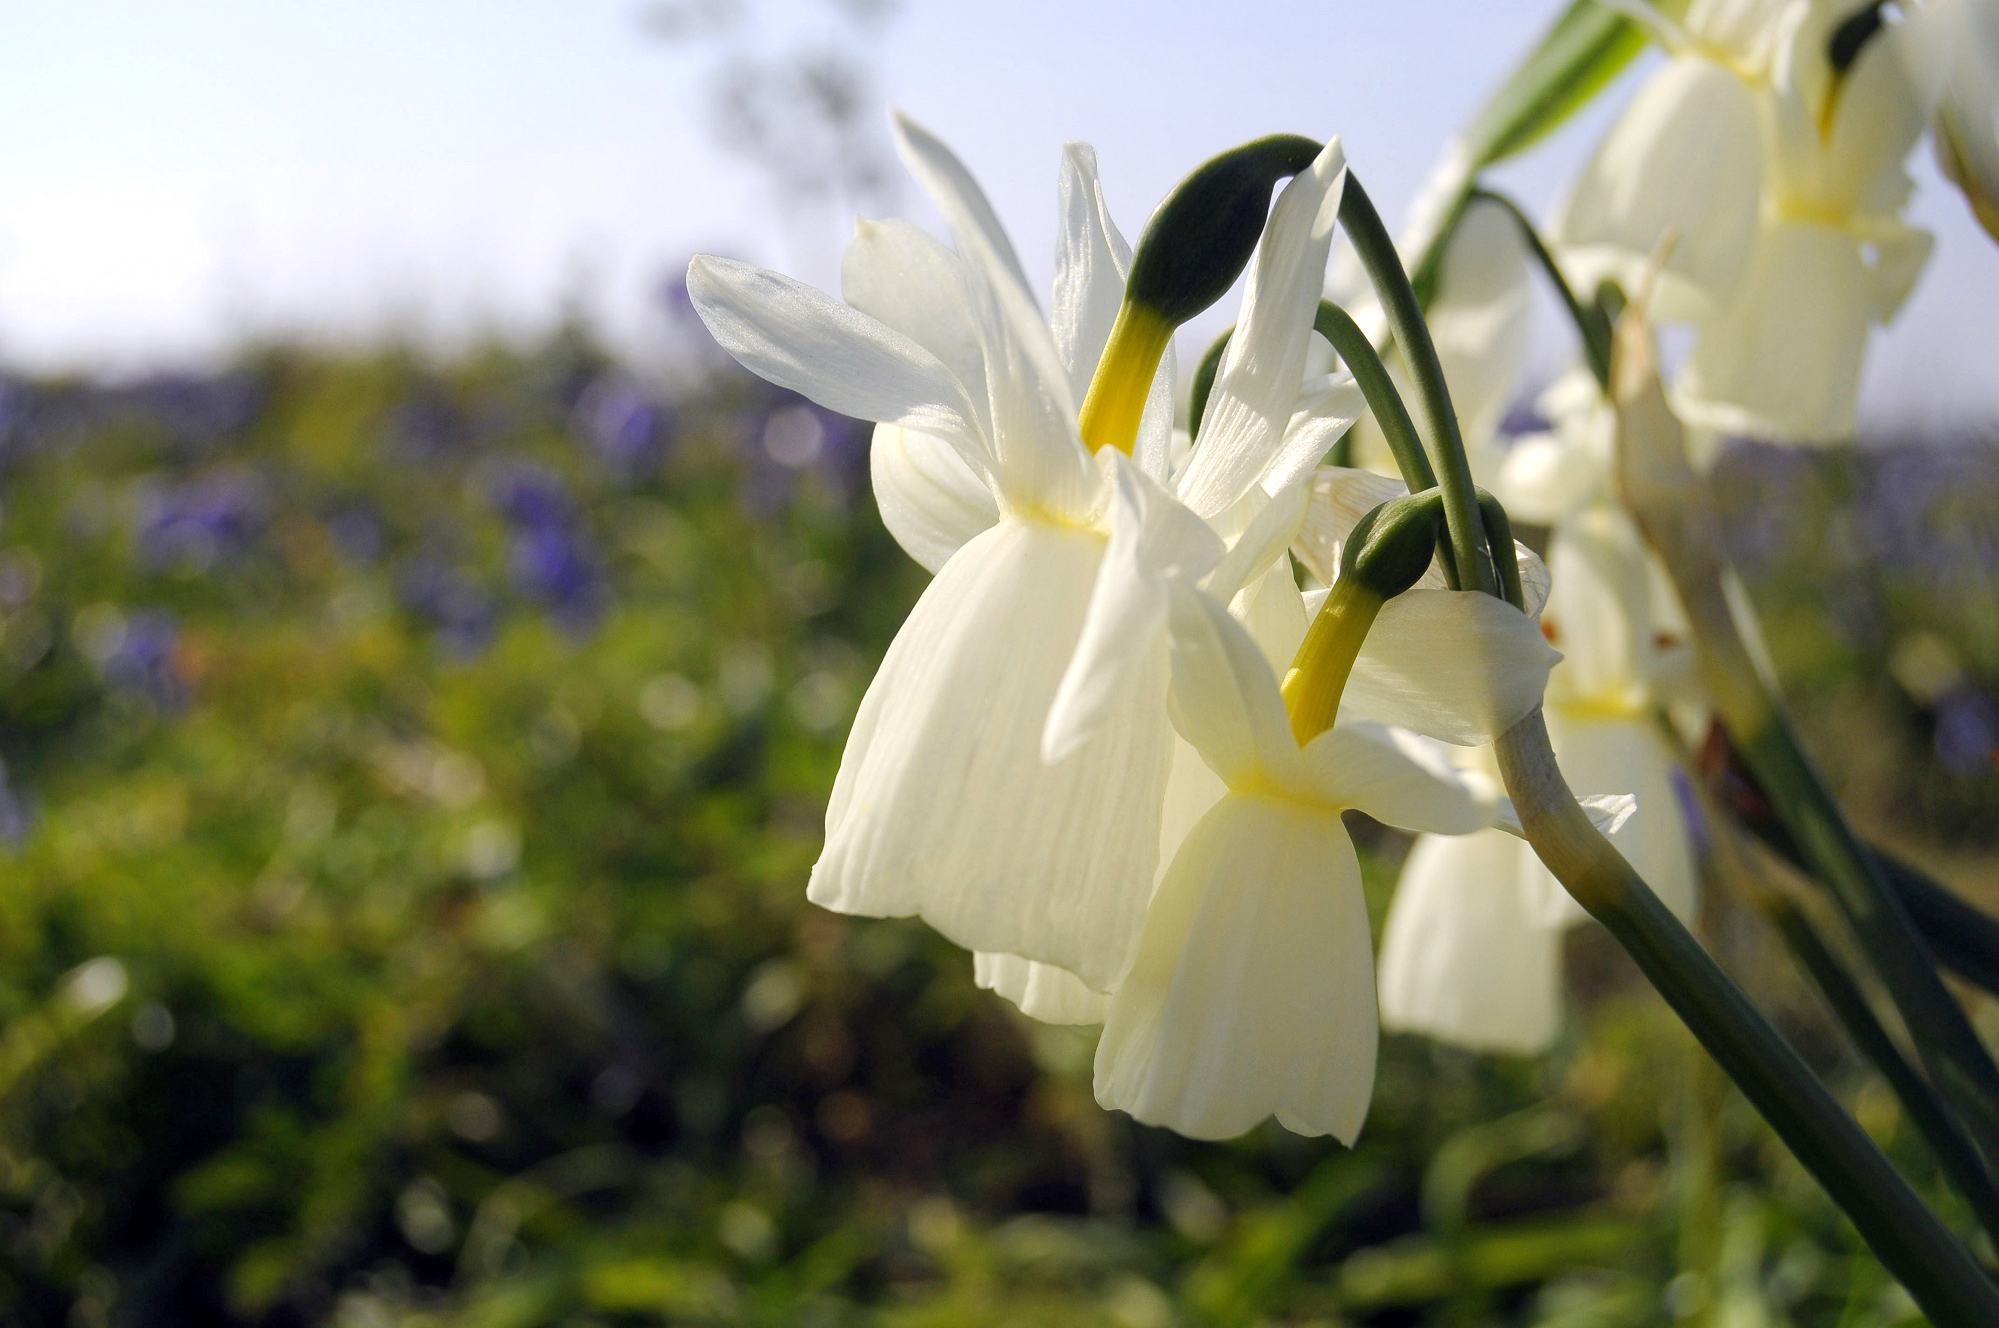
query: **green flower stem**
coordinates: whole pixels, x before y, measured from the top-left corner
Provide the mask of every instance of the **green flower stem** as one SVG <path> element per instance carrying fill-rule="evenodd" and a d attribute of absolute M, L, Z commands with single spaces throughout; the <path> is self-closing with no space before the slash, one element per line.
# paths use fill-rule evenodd
<path fill-rule="evenodd" d="M 1321 300 L 1313 328 L 1325 337 L 1353 375 L 1386 440 L 1410 493 L 1417 493 L 1438 485 L 1410 414 L 1374 345 L 1346 311 L 1330 300 Z"/>
<path fill-rule="evenodd" d="M 1766 790 L 1779 817 L 1790 827 L 1815 877 L 1826 884 L 1881 975 L 1912 1033 L 1932 1080 L 1961 1113 L 1989 1161 L 1999 1157 L 1999 1073 L 1963 1011 L 1942 982 L 1929 949 L 1918 934 L 1899 896 L 1883 880 L 1873 859 L 1852 832 L 1784 716 L 1769 702 L 1763 714 L 1722 715 L 1732 731 L 1748 734 L 1740 750 Z M 1694 617 L 1697 636 L 1706 624 Z"/>
<path fill-rule="evenodd" d="M 1710 876 L 1722 879 L 1757 909 L 1779 935 L 1861 1052 L 1888 1083 L 1911 1122 L 1915 1124 L 1953 1186 L 1963 1196 L 1990 1237 L 1999 1240 L 1999 1193 L 1969 1136 L 1885 1028 L 1860 985 L 1790 893 L 1774 886 L 1752 865 L 1747 841 L 1710 786 L 1690 779 L 1712 832 L 1704 840 L 1703 862 Z M 1687 768 L 1687 757 L 1662 715 L 1661 731 Z"/>
<path fill-rule="evenodd" d="M 1602 389 L 1608 390 L 1610 379 L 1611 338 L 1609 321 L 1595 304 L 1585 305 L 1577 296 L 1533 222 L 1510 197 L 1475 184 L 1467 196 L 1472 203 L 1484 202 L 1500 207 L 1509 214 L 1538 265 L 1557 293 L 1576 328 L 1588 366 Z"/>
<path fill-rule="evenodd" d="M 1480 488 L 1477 493 L 1481 517 L 1498 576 L 1500 596 L 1517 609 L 1525 612 L 1523 584 L 1509 515 L 1496 497 Z"/>
<path fill-rule="evenodd" d="M 1197 366 L 1190 389 L 1189 430 L 1191 439 L 1198 441 L 1201 426 L 1222 358 L 1232 338 L 1235 329 L 1233 325 L 1221 333 L 1211 344 Z"/>
<path fill-rule="evenodd" d="M 1485 530 L 1480 520 L 1469 463 L 1438 356 L 1423 318 L 1422 310 L 1394 244 L 1364 188 L 1349 169 L 1339 208 L 1340 219 L 1381 301 L 1391 333 L 1409 369 L 1442 494 L 1459 588 L 1498 593 L 1497 577 L 1487 553 Z"/>
<path fill-rule="evenodd" d="M 1592 825 L 1561 777 L 1539 708 L 1501 736 L 1495 745 L 1504 782 L 1535 852 L 1576 900 L 1611 932 L 1696 1037 L 1853 1222 L 1883 1265 L 1903 1284 L 1932 1321 L 1946 1328 L 1999 1324 L 1999 1291 L 1954 1236 L 1673 914 Z"/>
<path fill-rule="evenodd" d="M 1994 994 L 1999 994 L 1999 921 L 1962 898 L 1912 865 L 1875 847 L 1871 853 L 1882 874 L 1889 880 L 1940 960 L 1961 976 Z"/>
<path fill-rule="evenodd" d="M 1992 994 L 1999 994 L 1999 920 L 1968 902 L 1918 868 L 1870 843 L 1867 848 L 1883 878 L 1901 899 L 1914 924 L 1943 965 Z M 1727 812 L 1767 846 L 1801 872 L 1810 875 L 1811 868 L 1783 822 L 1772 814 L 1766 797 L 1731 745 L 1728 751 L 1729 779 L 1746 786 L 1745 796 L 1730 797 Z"/>
<path fill-rule="evenodd" d="M 1346 311 L 1330 300 L 1321 300 L 1313 328 L 1327 340 L 1353 375 L 1383 433 L 1411 494 L 1437 486 L 1436 480 L 1411 417 L 1375 347 Z M 1193 376 L 1190 394 L 1190 434 L 1197 439 L 1220 363 L 1236 329 L 1231 327 L 1218 336 L 1205 352 Z"/>
<path fill-rule="evenodd" d="M 1929 1145 L 1947 1177 L 1970 1206 L 1988 1235 L 1999 1241 L 1999 1193 L 1969 1137 L 1890 1036 L 1860 988 L 1795 901 L 1769 891 L 1768 904 L 1759 904 L 1867 1060 L 1883 1075 L 1905 1112 Z"/>
<path fill-rule="evenodd" d="M 1959 1114 L 1989 1165 L 1999 1157 L 1999 1071 L 1935 969 L 1934 960 L 1898 897 L 1844 818 L 1757 669 L 1735 625 L 1723 589 L 1718 519 L 1685 458 L 1683 430 L 1664 402 L 1649 330 L 1633 308 L 1620 321 L 1616 336 L 1614 398 L 1618 413 L 1618 480 L 1627 506 L 1670 572 L 1693 629 L 1702 680 L 1729 734 L 1816 878 L 1826 885 L 1875 966 L 1911 1033 L 1933 1086 Z"/>

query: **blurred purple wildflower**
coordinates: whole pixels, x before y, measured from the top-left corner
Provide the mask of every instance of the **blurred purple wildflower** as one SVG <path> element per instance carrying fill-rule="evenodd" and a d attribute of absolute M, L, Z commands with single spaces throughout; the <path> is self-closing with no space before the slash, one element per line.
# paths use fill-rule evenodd
<path fill-rule="evenodd" d="M 578 636 L 595 629 L 608 603 L 608 584 L 591 540 L 584 531 L 559 477 L 539 467 L 521 466 L 507 471 L 496 488 L 495 503 L 514 531 L 509 554 L 510 571 L 521 590 L 540 605 L 561 628 Z"/>
<path fill-rule="evenodd" d="M 187 703 L 188 689 L 175 660 L 179 631 L 174 614 L 162 609 L 141 609 L 127 616 L 115 648 L 100 665 L 106 682 L 122 692 L 146 698 L 161 711 L 176 711 Z"/>
<path fill-rule="evenodd" d="M 473 438 L 473 430 L 463 411 L 438 388 L 428 387 L 420 390 L 393 411 L 388 423 L 387 442 L 392 451 L 404 459 L 416 462 L 438 461 L 467 449 Z"/>
<path fill-rule="evenodd" d="M 28 384 L 7 378 L 0 378 L 0 466 L 5 464 L 26 449 L 28 424 L 32 414 L 34 401 L 32 390 Z"/>
<path fill-rule="evenodd" d="M 386 535 L 381 518 L 371 505 L 364 502 L 356 502 L 340 508 L 326 517 L 326 525 L 342 552 L 350 562 L 360 564 L 371 563 L 381 556 L 386 543 Z"/>
<path fill-rule="evenodd" d="M 442 560 L 434 557 L 422 557 L 412 560 L 403 570 L 399 587 L 400 598 L 409 609 L 432 621 L 446 650 L 459 659 L 471 659 L 486 650 L 497 631 L 497 606 L 492 596 Z"/>
<path fill-rule="evenodd" d="M 616 472 L 627 477 L 640 477 L 655 471 L 664 459 L 671 434 L 671 412 L 621 376 L 607 375 L 592 383 L 579 400 L 576 413 L 581 432 Z"/>
<path fill-rule="evenodd" d="M 4 762 L 0 762 L 0 841 L 11 847 L 18 847 L 26 838 L 31 827 L 32 817 L 29 809 L 12 788 Z"/>
<path fill-rule="evenodd" d="M 1964 775 L 1992 772 L 1999 763 L 1999 707 L 1990 696 L 1968 681 L 1961 681 L 1938 697 L 1934 739 L 1935 750 L 1941 762 L 1954 773 Z"/>
<path fill-rule="evenodd" d="M 123 405 L 163 431 L 171 441 L 191 450 L 204 451 L 249 427 L 261 410 L 266 395 L 262 384 L 246 374 L 233 373 L 211 376 L 186 373 L 167 373 L 144 379 L 122 390 Z"/>
<path fill-rule="evenodd" d="M 267 494 L 261 480 L 238 472 L 209 475 L 171 488 L 154 489 L 142 497 L 134 537 L 142 560 L 151 567 L 177 566 L 199 571 L 219 562 L 231 562 L 251 550 L 267 518 Z"/>
<path fill-rule="evenodd" d="M 657 288 L 658 303 L 675 323 L 699 323 L 688 285 L 688 262 L 684 261 L 675 265 L 660 281 Z"/>
<path fill-rule="evenodd" d="M 1502 417 L 1498 427 L 1500 433 L 1510 439 L 1524 434 L 1547 432 L 1553 428 L 1552 422 L 1540 411 L 1531 397 L 1524 397 L 1513 402 Z"/>

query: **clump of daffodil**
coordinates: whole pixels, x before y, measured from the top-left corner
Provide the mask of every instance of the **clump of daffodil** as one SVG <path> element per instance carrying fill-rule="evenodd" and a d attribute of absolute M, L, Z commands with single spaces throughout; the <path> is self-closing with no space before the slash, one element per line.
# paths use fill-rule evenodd
<path fill-rule="evenodd" d="M 1101 992 L 1128 968 L 1154 877 L 1171 746 L 1164 642 L 1137 631 L 1134 650 L 1087 648 L 1164 615 L 1157 575 L 1207 576 L 1228 551 L 1203 518 L 1233 509 L 1277 467 L 1306 470 L 1288 458 L 1314 441 L 1287 448 L 1303 382 L 1304 351 L 1344 171 L 1337 142 L 1275 170 L 1258 160 L 1227 202 L 1193 220 L 1223 222 L 1242 250 L 1208 299 L 1220 296 L 1264 231 L 1245 306 L 1243 356 L 1224 386 L 1235 427 L 1220 431 L 1179 476 L 1171 474 L 1170 328 L 1186 311 L 1127 298 L 1133 255 L 1110 221 L 1087 147 L 1064 155 L 1062 237 L 1052 321 L 1044 324 L 994 212 L 967 171 L 936 138 L 904 119 L 896 126 L 902 154 L 952 227 L 955 252 L 907 223 L 862 224 L 842 266 L 846 304 L 776 274 L 708 257 L 691 265 L 689 291 L 716 338 L 750 368 L 831 408 L 879 422 L 872 467 L 884 519 L 911 554 L 938 573 L 899 632 L 859 709 L 828 809 L 826 847 L 813 873 L 809 897 L 834 910 L 880 916 L 918 915 L 968 949 L 1061 968 Z M 1067 731 L 1049 734 L 1050 712 L 1084 644 Z M 1185 299 L 1200 277 L 1168 266 L 1146 289 Z M 1294 177 L 1263 221 L 1275 177 L 1296 172 Z"/>
<path fill-rule="evenodd" d="M 1652 31 L 1671 56 L 1615 125 L 1556 217 L 1553 232 L 1571 266 L 1587 281 L 1613 276 L 1630 289 L 1665 240 L 1674 242 L 1657 286 L 1654 316 L 1695 326 L 1695 347 L 1673 390 L 1677 409 L 1691 424 L 1788 441 L 1829 442 L 1852 436 L 1859 373 L 1870 328 L 1894 317 L 1926 262 L 1933 238 L 1900 218 L 1912 184 L 1903 164 L 1938 106 L 1950 60 L 1951 5 L 1922 5 L 1900 22 L 1885 21 L 1877 5 L 1856 10 L 1821 0 L 1696 0 L 1679 22 L 1636 0 L 1616 6 Z"/>

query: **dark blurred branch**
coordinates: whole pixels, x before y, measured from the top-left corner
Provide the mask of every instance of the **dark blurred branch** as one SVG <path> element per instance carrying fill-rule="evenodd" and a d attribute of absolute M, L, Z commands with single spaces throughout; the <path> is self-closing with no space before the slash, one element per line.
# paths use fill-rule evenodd
<path fill-rule="evenodd" d="M 1989 992 L 1999 995 L 1999 921 L 1910 863 L 1870 843 L 1868 852 L 1943 965 Z M 1701 755 L 1701 773 L 1736 819 L 1799 871 L 1811 875 L 1797 843 L 1775 813 L 1758 782 L 1729 741 L 1726 733 L 1718 724 L 1711 729 Z"/>

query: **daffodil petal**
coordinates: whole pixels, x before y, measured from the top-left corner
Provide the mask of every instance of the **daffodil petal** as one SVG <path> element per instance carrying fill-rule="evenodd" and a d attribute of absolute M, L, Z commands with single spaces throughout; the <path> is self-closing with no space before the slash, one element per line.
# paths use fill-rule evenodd
<path fill-rule="evenodd" d="M 1302 754 L 1315 790 L 1327 805 L 1355 809 L 1396 828 L 1447 834 L 1467 834 L 1491 824 L 1490 806 L 1441 753 L 1410 734 L 1376 723 L 1346 719 L 1312 739 Z"/>
<path fill-rule="evenodd" d="M 1263 477 L 1262 486 L 1274 495 L 1299 487 L 1366 410 L 1365 396 L 1350 375 L 1343 372 L 1324 376 L 1317 384 L 1308 384 Z"/>
<path fill-rule="evenodd" d="M 1632 794 L 1590 794 L 1578 796 L 1577 801 L 1594 829 L 1607 836 L 1613 835 L 1625 825 L 1636 811 L 1637 799 Z M 1492 827 L 1517 839 L 1524 840 L 1528 837 L 1516 808 L 1509 798 L 1499 797 L 1492 800 Z"/>
<path fill-rule="evenodd" d="M 1018 264 L 990 206 L 965 168 L 941 141 L 900 114 L 895 119 L 896 140 L 907 165 L 947 218 L 963 258 L 975 276 L 969 288 L 974 315 L 982 334 L 996 483 L 1012 511 L 1071 520 L 1088 518 L 1098 496 L 1097 473 L 1077 431 L 1077 403 L 1053 339 L 1029 293 Z"/>
<path fill-rule="evenodd" d="M 1504 455 L 1492 490 L 1514 520 L 1553 526 L 1598 488 L 1601 478 L 1593 466 L 1553 433 L 1537 433 L 1519 436 Z"/>
<path fill-rule="evenodd" d="M 1784 219 L 1768 227 L 1741 290 L 1723 315 L 1702 327 L 1694 351 L 1675 386 L 1675 406 L 1689 422 L 1725 432 L 1744 433 L 1779 441 L 1828 443 L 1846 440 L 1853 435 L 1858 384 L 1870 325 L 1882 300 L 1877 279 L 1852 234 L 1814 221 Z M 1916 250 L 1898 251 L 1898 263 L 1906 271 Z M 1928 236 L 1905 242 L 1927 254 Z"/>
<path fill-rule="evenodd" d="M 1684 796 L 1676 785 L 1676 765 L 1650 721 L 1642 719 L 1579 717 L 1552 706 L 1547 712 L 1548 729 L 1564 779 L 1576 790 L 1613 790 L 1631 795 L 1636 805 L 1626 821 L 1608 833 L 1612 843 L 1668 907 L 1684 921 L 1692 921 L 1697 903 L 1696 872 Z M 1580 910 L 1544 867 L 1539 877 L 1546 912 L 1558 918 L 1580 917 Z"/>
<path fill-rule="evenodd" d="M 913 223 L 899 218 L 876 222 L 860 220 L 841 261 L 841 291 L 846 303 L 923 346 L 948 368 L 965 389 L 988 432 L 984 354 L 980 332 L 968 293 L 969 275 L 962 260 L 944 244 Z"/>
<path fill-rule="evenodd" d="M 1224 556 L 1202 582 L 1202 588 L 1225 600 L 1265 573 L 1284 553 L 1298 533 L 1308 511 L 1309 495 L 1303 485 L 1294 484 L 1270 496 L 1255 488 L 1241 499 L 1235 512 L 1255 508 Z"/>
<path fill-rule="evenodd" d="M 1000 516 L 991 489 L 948 443 L 931 435 L 890 424 L 876 425 L 870 452 L 872 487 L 883 523 L 906 552 L 933 574 L 966 542 L 994 524 Z"/>
<path fill-rule="evenodd" d="M 1289 670 L 1303 641 L 1310 621 L 1290 564 L 1287 560 L 1274 563 L 1230 600 L 1229 611 L 1261 649 L 1275 676 Z"/>
<path fill-rule="evenodd" d="M 1045 1023 L 1061 1025 L 1089 1025 L 1103 1022 L 1109 998 L 1092 990 L 1078 978 L 1064 969 L 1008 954 L 980 952 L 974 954 L 974 980 L 977 987 L 994 991 L 1032 1018 Z"/>
<path fill-rule="evenodd" d="M 1068 370 L 1075 401 L 1084 400 L 1121 306 L 1133 250 L 1111 218 L 1103 193 L 1095 150 L 1086 143 L 1065 144 L 1059 194 L 1061 218 L 1051 323 L 1059 356 Z M 1170 342 L 1154 378 L 1131 455 L 1150 476 L 1164 483 L 1169 471 L 1177 364 Z"/>
<path fill-rule="evenodd" d="M 1651 257 L 1668 233 L 1679 237 L 1659 281 L 1657 315 L 1665 319 L 1695 317 L 1730 299 L 1748 263 L 1756 235 L 1764 176 L 1762 134 L 1755 97 L 1739 75 L 1705 56 L 1688 52 L 1669 61 L 1643 86 L 1586 167 L 1557 214 L 1551 230 L 1575 276 L 1586 288 L 1612 277 L 1634 291 Z"/>
<path fill-rule="evenodd" d="M 1069 969 L 1098 991 L 1114 985 L 1131 959 L 1152 885 L 1172 733 L 1164 721 L 1165 665 L 1134 683 L 1097 737 L 1068 760 L 1049 767 L 1041 761 L 1039 738 L 1060 677 L 1076 646 L 1104 546 L 1100 536 L 1008 518 L 971 540 L 943 566 L 900 629 L 859 708 L 829 801 L 826 844 L 807 889 L 810 900 L 835 911 L 872 916 L 919 916 L 966 949 L 1008 953 Z"/>
<path fill-rule="evenodd" d="M 1550 569 L 1555 581 L 1546 614 L 1564 658 L 1552 681 L 1549 697 L 1554 700 L 1586 698 L 1593 702 L 1637 706 L 1648 704 L 1649 663 L 1653 648 L 1650 572 L 1645 547 L 1629 518 L 1620 509 L 1601 503 L 1556 529 L 1550 544 Z"/>
<path fill-rule="evenodd" d="M 1192 580 L 1206 574 L 1223 555 L 1222 542 L 1210 529 L 1119 451 L 1106 448 L 1103 455 L 1112 477 L 1111 532 L 1083 624 L 1080 640 L 1049 710 L 1043 737 L 1043 760 L 1062 761 L 1086 743 L 1117 710 L 1126 691 L 1143 679 L 1159 677 L 1164 660 L 1167 611 L 1166 577 L 1175 576 Z"/>
<path fill-rule="evenodd" d="M 1532 303 L 1525 246 L 1515 220 L 1506 210 L 1491 202 L 1474 202 L 1461 219 L 1444 254 L 1435 297 L 1426 316 L 1464 439 L 1475 450 L 1491 440 L 1517 392 L 1530 343 Z"/>
<path fill-rule="evenodd" d="M 904 424 L 945 439 L 975 468 L 986 464 L 986 446 L 967 392 L 941 361 L 907 337 L 815 289 L 779 274 L 731 260 L 700 254 L 689 264 L 688 291 L 696 309 L 719 344 L 752 372 L 780 386 L 795 390 L 830 410 L 864 419 Z"/>
<path fill-rule="evenodd" d="M 1171 706 L 1175 726 L 1230 788 L 1238 788 L 1270 779 L 1295 784 L 1304 773 L 1275 674 L 1259 646 L 1216 599 L 1178 580 L 1168 582 L 1172 677 Z"/>
<path fill-rule="evenodd" d="M 927 129 L 898 111 L 892 118 L 898 148 L 912 174 L 949 223 L 961 246 L 975 235 L 996 262 L 999 270 L 1010 275 L 1024 296 L 1030 288 L 1005 229 L 980 186 L 958 157 Z"/>
<path fill-rule="evenodd" d="M 1050 326 L 1076 400 L 1084 399 L 1121 306 L 1132 251 L 1111 223 L 1103 200 L 1096 153 L 1089 144 L 1073 142 L 1064 145 L 1058 192 L 1060 221 Z"/>
<path fill-rule="evenodd" d="M 1527 846 L 1494 830 L 1462 836 L 1423 835 L 1416 841 L 1399 879 L 1383 932 L 1379 988 L 1381 1022 L 1389 1030 L 1420 1033 L 1473 1050 L 1536 1054 L 1547 1050 L 1556 1036 L 1560 1012 L 1561 930 L 1543 925 L 1521 901 L 1521 877 Z"/>
<path fill-rule="evenodd" d="M 1361 715 L 1461 746 L 1491 741 L 1541 703 L 1550 668 L 1560 657 L 1542 636 L 1536 621 L 1501 600 L 1476 592 L 1415 589 L 1391 599 L 1381 610 L 1356 660 L 1342 702 Z"/>
<path fill-rule="evenodd" d="M 1101 1104 L 1192 1138 L 1221 1139 L 1240 1134 L 1274 1115 L 1291 1131 L 1355 1141 L 1367 1113 L 1373 1086 L 1378 1037 L 1371 942 L 1358 864 L 1337 813 L 1263 796 L 1231 794 L 1211 809 L 1182 844 L 1148 913 L 1138 959 L 1110 1002 L 1096 1057 L 1095 1092 Z"/>

